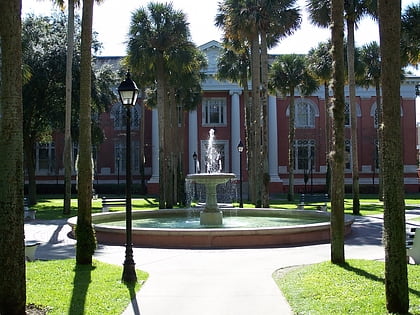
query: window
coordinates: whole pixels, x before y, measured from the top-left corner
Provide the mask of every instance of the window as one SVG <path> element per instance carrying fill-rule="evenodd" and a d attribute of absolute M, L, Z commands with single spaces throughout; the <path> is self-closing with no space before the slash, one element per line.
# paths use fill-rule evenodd
<path fill-rule="evenodd" d="M 314 109 L 312 105 L 306 102 L 305 102 L 300 101 L 296 103 L 295 122 L 295 126 L 298 128 L 314 128 L 315 126 L 315 113 Z"/>
<path fill-rule="evenodd" d="M 227 123 L 226 118 L 226 98 L 207 98 L 203 100 L 203 114 L 202 112 L 203 118 L 203 126 L 219 126 L 223 125 L 224 127 Z"/>
<path fill-rule="evenodd" d="M 347 101 L 345 104 L 344 115 L 345 113 L 345 127 L 350 127 L 351 125 L 350 109 L 350 105 Z"/>
<path fill-rule="evenodd" d="M 199 170 L 206 173 L 210 171 L 209 167 L 213 167 L 213 171 L 227 172 L 229 163 L 228 158 L 228 141 L 222 140 L 215 140 L 213 144 L 214 148 L 216 152 L 216 162 L 219 166 L 211 165 L 207 159 L 208 153 L 207 154 L 209 140 L 201 140 L 201 168 L 199 165 Z"/>
<path fill-rule="evenodd" d="M 38 174 L 54 174 L 56 170 L 55 169 L 55 145 L 54 141 L 49 143 L 39 143 L 37 144 L 36 153 L 36 169 Z"/>
<path fill-rule="evenodd" d="M 115 104 L 111 112 L 111 118 L 113 118 L 114 122 L 114 129 L 117 130 L 122 130 L 126 129 L 126 108 L 120 104 Z M 131 107 L 131 128 L 134 129 L 139 129 L 140 111 L 139 106 L 137 105 L 133 107 Z"/>
<path fill-rule="evenodd" d="M 347 139 L 346 141 L 345 139 L 345 157 L 344 155 L 345 169 L 347 170 L 351 170 L 352 167 L 351 166 L 352 157 L 351 154 L 351 140 Z"/>
<path fill-rule="evenodd" d="M 114 173 L 121 174 L 125 174 L 126 170 L 126 146 L 125 141 L 115 143 L 114 150 L 114 155 L 115 169 Z M 134 173 L 139 172 L 139 141 L 132 141 L 131 148 L 131 168 Z"/>
<path fill-rule="evenodd" d="M 295 170 L 298 170 L 309 171 L 313 168 L 314 164 L 315 150 L 315 140 L 295 140 L 294 144 L 295 158 Z"/>

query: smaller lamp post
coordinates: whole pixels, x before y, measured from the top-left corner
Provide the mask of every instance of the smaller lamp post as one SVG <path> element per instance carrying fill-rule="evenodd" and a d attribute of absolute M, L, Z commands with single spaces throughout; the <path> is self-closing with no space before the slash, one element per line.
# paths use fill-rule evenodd
<path fill-rule="evenodd" d="M 197 154 L 195 151 L 192 156 L 194 161 L 194 173 L 197 173 Z"/>
<path fill-rule="evenodd" d="M 116 158 L 117 162 L 117 183 L 119 186 L 120 182 L 120 155 L 119 152 Z"/>
<path fill-rule="evenodd" d="M 243 208 L 243 202 L 242 185 L 242 154 L 244 147 L 244 146 L 241 140 L 237 147 L 239 153 L 240 161 L 240 181 L 240 203 L 239 207 L 242 208 Z"/>
<path fill-rule="evenodd" d="M 124 267 L 122 277 L 122 281 L 126 283 L 135 283 L 137 279 L 135 268 L 135 263 L 133 258 L 132 239 L 132 203 L 131 196 L 132 192 L 131 161 L 131 110 L 133 106 L 135 106 L 139 90 L 137 87 L 135 82 L 131 79 L 129 70 L 126 75 L 126 79 L 119 85 L 118 90 L 119 96 L 122 104 L 126 109 L 126 242 Z"/>

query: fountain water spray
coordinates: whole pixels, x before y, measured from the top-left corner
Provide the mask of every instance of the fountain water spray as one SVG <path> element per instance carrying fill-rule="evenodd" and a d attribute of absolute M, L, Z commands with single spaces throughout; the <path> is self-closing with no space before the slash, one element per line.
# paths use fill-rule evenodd
<path fill-rule="evenodd" d="M 233 178 L 235 178 L 235 174 L 231 173 L 221 173 L 222 168 L 220 154 L 217 150 L 214 143 L 215 137 L 213 128 L 209 132 L 209 139 L 206 153 L 207 163 L 207 173 L 193 174 L 188 174 L 186 179 L 199 184 L 204 184 L 206 189 L 206 202 L 204 210 L 200 214 L 200 225 L 206 225 L 217 226 L 223 224 L 223 213 L 219 209 L 217 202 L 217 196 L 216 189 L 217 185 L 224 183 Z"/>

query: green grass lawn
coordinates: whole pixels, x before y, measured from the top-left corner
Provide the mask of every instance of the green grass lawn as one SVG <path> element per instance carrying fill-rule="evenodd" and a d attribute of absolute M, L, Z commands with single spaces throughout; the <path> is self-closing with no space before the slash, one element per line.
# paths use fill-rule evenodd
<path fill-rule="evenodd" d="M 71 201 L 71 215 L 63 215 L 63 200 L 61 196 L 59 198 L 55 196 L 39 196 L 37 204 L 31 207 L 32 210 L 36 210 L 36 219 L 46 220 L 68 218 L 77 215 L 77 199 L 73 198 Z M 133 210 L 153 210 L 158 209 L 158 201 L 154 198 L 138 198 L 134 197 L 132 200 Z M 92 213 L 98 213 L 102 211 L 101 198 L 96 200 L 92 200 Z M 123 208 L 116 208 L 110 210 L 123 210 Z"/>
<path fill-rule="evenodd" d="M 94 315 L 101 314 L 106 314 L 113 315 L 122 313 L 148 276 L 145 272 L 137 270 L 137 276 L 139 281 L 136 285 L 128 286 L 121 282 L 122 270 L 122 266 L 116 266 L 94 260 L 93 267 L 89 266 L 76 265 L 74 259 L 67 259 L 65 260 L 41 261 L 28 262 L 26 265 L 27 297 L 27 304 L 32 304 L 43 307 L 48 310 L 48 314 L 90 314 Z"/>
<path fill-rule="evenodd" d="M 71 204 L 71 215 L 62 215 L 63 204 L 63 200 L 61 196 L 39 196 L 38 203 L 30 208 L 37 211 L 36 218 L 45 220 L 65 218 L 77 215 L 77 201 L 76 197 L 73 198 Z M 360 200 L 360 205 L 361 215 L 370 215 L 383 213 L 383 202 L 378 200 L 377 195 L 361 195 Z M 155 198 L 146 198 L 134 196 L 132 201 L 133 205 L 133 210 L 154 210 L 158 209 L 159 201 Z M 287 200 L 285 195 L 279 195 L 270 200 L 270 207 L 281 209 L 296 209 L 299 202 L 297 194 L 294 202 L 287 201 Z M 407 210 L 417 208 L 420 203 L 420 194 L 407 194 L 405 201 Z M 92 200 L 92 213 L 98 213 L 102 211 L 101 199 Z M 352 214 L 352 201 L 351 196 L 347 195 L 345 199 L 345 214 Z M 254 205 L 244 202 L 244 208 L 254 208 Z M 114 208 L 110 211 L 120 211 L 125 210 L 122 208 Z M 305 209 L 316 209 L 316 206 L 306 206 Z M 239 203 L 233 203 L 234 207 L 238 207 Z M 331 204 L 328 202 L 328 209 L 331 210 Z M 125 198 L 122 196 L 118 196 L 118 198 Z"/>
<path fill-rule="evenodd" d="M 290 304 L 295 314 L 309 314 L 313 315 L 336 314 L 387 314 L 385 302 L 384 271 L 384 262 L 363 260 L 349 260 L 345 265 L 337 265 L 327 262 L 295 268 L 289 271 L 281 270 L 274 273 L 274 279 Z M 420 314 L 420 265 L 408 265 L 409 292 L 410 306 L 410 314 Z"/>

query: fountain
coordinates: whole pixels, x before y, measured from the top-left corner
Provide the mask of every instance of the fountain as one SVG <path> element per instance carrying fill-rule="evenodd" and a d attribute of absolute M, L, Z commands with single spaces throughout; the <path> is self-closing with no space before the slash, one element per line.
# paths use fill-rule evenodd
<path fill-rule="evenodd" d="M 200 212 L 200 224 L 210 226 L 221 226 L 223 223 L 223 213 L 219 209 L 217 202 L 217 194 L 216 189 L 217 185 L 225 183 L 230 179 L 235 178 L 235 174 L 231 173 L 221 173 L 222 168 L 221 163 L 220 154 L 216 149 L 214 143 L 215 136 L 214 133 L 214 129 L 210 129 L 209 134 L 209 138 L 207 150 L 207 161 L 206 165 L 207 169 L 206 173 L 187 174 L 187 179 L 195 183 L 204 185 L 206 190 L 206 201 L 204 210 Z"/>
<path fill-rule="evenodd" d="M 207 153 L 206 172 L 187 175 L 187 181 L 205 185 L 206 191 L 206 203 L 204 209 L 200 210 L 199 221 L 195 209 L 169 209 L 132 211 L 133 220 L 132 241 L 134 246 L 174 248 L 234 248 L 296 245 L 327 241 L 330 239 L 330 213 L 326 211 L 305 210 L 224 208 L 220 210 L 217 203 L 216 186 L 225 183 L 236 176 L 231 173 L 223 173 L 219 154 L 214 145 L 214 130 L 211 129 Z M 97 241 L 102 244 L 123 245 L 126 239 L 125 232 L 125 211 L 99 213 L 92 215 L 92 221 L 95 229 Z M 345 234 L 350 233 L 354 217 L 345 215 Z M 74 233 L 78 217 L 72 217 L 68 221 Z"/>

